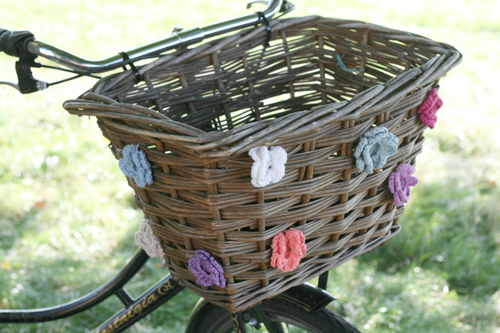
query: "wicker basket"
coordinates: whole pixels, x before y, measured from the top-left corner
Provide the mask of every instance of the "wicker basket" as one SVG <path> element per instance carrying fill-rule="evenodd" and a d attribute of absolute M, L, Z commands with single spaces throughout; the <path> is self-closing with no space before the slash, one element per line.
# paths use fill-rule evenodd
<path fill-rule="evenodd" d="M 266 35 L 264 27 L 246 30 L 190 49 L 181 48 L 139 69 L 144 81 L 136 85 L 131 71 L 112 75 L 99 81 L 91 91 L 79 99 L 66 102 L 65 107 L 71 114 L 96 116 L 105 137 L 109 139 L 114 157 L 121 158 L 121 149 L 129 144 L 140 145 L 152 167 L 154 183 L 141 188 L 129 177 L 129 185 L 135 190 L 137 204 L 154 224 L 155 233 L 162 239 L 168 269 L 182 284 L 209 301 L 233 312 L 240 311 L 310 279 L 382 244 L 400 231 L 398 219 L 404 212 L 404 206 L 396 207 L 388 186 L 388 177 L 401 162 L 413 164 L 422 147 L 425 127 L 417 115 L 417 108 L 445 74 L 461 61 L 461 54 L 451 46 L 409 33 L 361 22 L 313 16 L 272 21 L 272 39 L 269 47 L 262 48 Z M 361 136 L 371 128 L 382 124 L 400 140 L 397 153 L 388 158 L 387 163 L 371 175 L 358 171 L 353 154 Z M 288 154 L 285 177 L 277 183 L 258 188 L 251 185 L 250 172 L 253 161 L 247 153 L 252 147 L 282 146 Z M 274 236 L 292 227 L 301 231 L 306 236 L 307 252 L 295 270 L 286 273 L 270 266 L 271 243 Z M 206 250 L 223 266 L 227 283 L 225 288 L 199 286 L 187 263 L 197 249 Z"/>

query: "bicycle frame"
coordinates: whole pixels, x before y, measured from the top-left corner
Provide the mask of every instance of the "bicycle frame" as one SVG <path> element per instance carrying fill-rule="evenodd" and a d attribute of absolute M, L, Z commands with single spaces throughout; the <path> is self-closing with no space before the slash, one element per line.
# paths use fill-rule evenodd
<path fill-rule="evenodd" d="M 126 308 L 118 312 L 95 330 L 92 332 L 97 333 L 115 333 L 123 331 L 162 305 L 167 302 L 184 288 L 175 281 L 171 275 L 168 275 L 134 301 L 130 299 L 133 303 L 126 304 L 124 301 L 129 300 L 126 296 L 124 299 L 116 294 L 124 303 Z"/>
<path fill-rule="evenodd" d="M 94 332 L 121 332 L 153 311 L 160 306 L 168 301 L 185 288 L 179 285 L 170 274 L 166 276 L 136 299 L 135 300 L 124 290 L 124 285 L 129 282 L 132 277 L 134 277 L 148 260 L 150 258 L 141 248 L 134 256 L 124 269 L 113 278 L 102 286 L 82 297 L 68 303 L 52 307 L 33 310 L 0 310 L 0 322 L 5 323 L 35 323 L 55 320 L 71 316 L 86 310 L 115 295 L 119 298 L 125 307 L 114 315 L 98 328 Z"/>
<path fill-rule="evenodd" d="M 32 310 L 0 310 L 0 323 L 37 323 L 66 318 L 84 311 L 100 303 L 113 295 L 117 296 L 123 304 L 125 308 L 119 311 L 94 330 L 93 333 L 117 333 L 122 332 L 167 302 L 185 288 L 176 282 L 170 274 L 166 276 L 134 300 L 127 292 L 124 287 L 139 271 L 150 258 L 143 249 L 139 249 L 127 265 L 112 279 L 102 286 L 82 297 L 68 303 L 52 307 Z M 307 311 L 316 311 L 336 299 L 325 291 L 328 272 L 324 272 L 321 276 L 318 288 L 305 284 L 289 289 L 278 297 L 302 307 Z M 262 311 L 257 305 L 254 309 L 262 322 L 269 328 L 269 332 L 273 333 L 273 328 Z M 240 313 L 232 315 L 233 321 L 238 322 L 236 326 L 242 329 L 245 324 Z"/>

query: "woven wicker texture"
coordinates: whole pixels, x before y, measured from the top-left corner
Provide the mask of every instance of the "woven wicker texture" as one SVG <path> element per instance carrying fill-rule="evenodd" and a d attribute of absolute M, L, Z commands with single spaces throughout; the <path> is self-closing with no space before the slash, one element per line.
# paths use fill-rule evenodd
<path fill-rule="evenodd" d="M 162 238 L 168 269 L 187 287 L 211 302 L 236 312 L 310 279 L 380 245 L 401 231 L 397 221 L 404 212 L 404 207 L 395 207 L 393 198 L 388 189 L 388 177 L 401 162 L 415 164 L 415 157 L 421 152 L 425 127 L 415 111 L 442 77 L 461 61 L 461 54 L 451 46 L 408 33 L 362 22 L 314 17 L 270 21 L 273 28 L 271 45 L 264 49 L 265 27 L 258 27 L 190 48 L 181 48 L 139 69 L 144 81 L 137 85 L 130 70 L 105 78 L 80 99 L 66 102 L 64 106 L 71 114 L 95 116 L 116 157 L 121 158 L 121 149 L 129 144 L 139 144 L 152 167 L 154 183 L 141 189 L 130 177 L 129 183 L 136 193 L 136 203 L 154 223 L 156 234 Z M 353 154 L 360 137 L 371 128 L 381 124 L 399 139 L 398 152 L 388 158 L 386 165 L 372 174 L 358 172 Z M 252 187 L 250 175 L 253 160 L 247 155 L 250 149 L 259 145 L 284 147 L 288 154 L 285 176 L 280 182 L 260 188 Z M 275 235 L 292 227 L 304 233 L 308 251 L 295 270 L 285 273 L 270 266 L 272 240 Z M 227 283 L 225 288 L 199 286 L 187 263 L 195 254 L 195 249 L 207 250 L 223 266 Z M 337 55 L 343 56 L 344 69 L 338 64 Z M 345 66 L 360 72 L 346 71 Z"/>

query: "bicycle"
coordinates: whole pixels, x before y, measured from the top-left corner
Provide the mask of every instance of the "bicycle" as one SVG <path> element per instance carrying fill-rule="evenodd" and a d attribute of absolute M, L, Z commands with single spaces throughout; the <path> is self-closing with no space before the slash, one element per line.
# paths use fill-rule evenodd
<path fill-rule="evenodd" d="M 322 289 L 305 284 L 291 289 L 253 309 L 234 315 L 201 299 L 194 309 L 186 332 L 231 332 L 233 328 L 237 332 L 244 332 L 265 326 L 269 332 L 288 332 L 288 324 L 315 332 L 329 332 L 336 327 L 346 332 L 356 332 L 355 328 L 333 312 L 324 307 L 336 298 L 323 291 L 326 287 L 326 275 L 321 279 Z M 178 294 L 184 287 L 180 285 L 169 275 L 150 288 L 138 298 L 134 300 L 123 288 L 139 271 L 150 257 L 143 250 L 139 250 L 126 266 L 112 279 L 99 288 L 80 298 L 68 303 L 48 308 L 33 310 L 0 310 L 0 323 L 33 323 L 64 318 L 84 311 L 112 296 L 118 297 L 125 307 L 96 329 L 95 332 L 122 332 Z M 24 94 L 44 90 L 47 84 L 34 78 L 31 72 L 31 67 L 38 67 L 35 59 L 38 55 L 80 72 L 94 72 L 109 71 L 129 63 L 120 56 L 116 56 L 105 66 L 85 65 L 83 59 L 75 58 L 61 50 L 34 39 L 29 32 L 0 30 L 3 51 L 20 59 L 16 66 L 19 83 L 1 82 L 14 88 Z M 127 53 L 132 60 L 141 58 L 140 54 L 148 55 L 163 52 L 176 46 L 175 38 L 168 38 L 159 46 L 151 44 Z M 287 12 L 294 8 L 289 4 L 287 8 L 281 1 L 271 1 L 263 14 L 270 19 L 279 11 Z M 232 29 L 223 27 L 234 22 L 222 22 L 202 29 L 207 37 Z M 242 27 L 258 23 L 262 18 L 252 14 L 239 19 Z"/>
<path fill-rule="evenodd" d="M 85 302 L 94 303 L 97 299 L 101 299 L 105 295 L 116 294 L 124 304 L 130 308 L 135 310 L 140 303 L 142 305 L 147 304 L 149 299 L 154 299 L 158 296 L 158 299 L 167 300 L 178 292 L 178 287 L 174 282 L 169 279 L 164 280 L 155 286 L 142 297 L 133 303 L 133 301 L 122 289 L 124 283 L 125 277 L 131 274 L 135 267 L 140 267 L 145 259 L 145 256 L 143 252 L 139 252 L 123 272 L 118 275 L 115 279 L 108 284 L 108 287 L 104 287 L 101 289 L 106 289 L 106 293 L 101 293 L 98 298 L 94 299 L 86 299 Z M 200 307 L 204 310 L 202 311 L 216 313 L 216 315 L 203 317 L 195 315 L 193 318 L 192 322 L 199 322 L 202 327 L 206 327 L 208 318 L 224 318 L 224 316 L 220 315 L 219 308 L 212 307 L 211 305 L 204 305 Z M 271 333 L 273 330 L 272 324 L 269 324 L 257 306 L 253 312 L 250 312 L 248 318 L 244 318 L 245 321 L 256 322 L 255 327 L 258 326 L 263 322 Z M 25 85 L 26 81 L 22 81 L 23 74 L 25 79 L 32 80 L 27 72 L 21 72 L 19 88 L 25 92 L 29 92 L 43 88 L 43 83 L 30 81 L 30 85 Z M 330 298 L 324 298 L 327 297 L 318 291 L 314 292 L 310 289 L 307 289 L 308 293 L 314 293 L 323 298 L 323 300 L 319 303 L 311 303 L 311 308 L 317 308 L 318 304 L 322 304 L 320 312 L 325 313 L 323 308 L 325 300 L 333 300 Z M 121 57 L 115 56 L 113 61 L 108 68 L 112 68 L 126 64 L 132 64 L 132 61 L 124 60 Z M 285 292 L 284 295 L 293 299 L 298 300 L 302 298 L 299 294 L 298 289 L 294 289 L 289 292 Z M 263 307 L 265 311 L 271 319 L 276 318 L 280 318 L 278 313 L 273 315 L 271 306 L 266 308 L 264 304 Z M 130 310 L 120 313 L 118 322 L 120 324 L 122 317 L 124 322 L 130 317 Z M 282 306 L 282 304 L 276 300 L 281 299 L 279 295 L 277 298 L 270 301 L 276 307 Z M 71 312 L 76 308 L 74 303 L 65 310 Z M 134 52 L 128 52 L 128 56 L 134 61 Z M 29 62 L 34 60 L 29 58 L 29 54 L 21 54 L 21 58 L 27 56 Z M 325 279 L 325 275 L 322 276 L 321 283 L 323 287 Z M 226 318 L 221 320 L 225 323 L 229 322 L 227 315 Z M 122 325 L 115 328 L 122 330 L 126 327 Z M 292 320 L 298 316 L 293 316 L 289 319 L 286 315 L 287 320 Z M 240 326 L 242 318 L 240 314 L 236 318 L 240 320 Z M 154 310 L 154 305 L 151 305 L 148 309 Z M 218 327 L 222 326 L 217 322 L 214 326 Z M 276 2 L 273 2 L 270 6 L 274 5 L 278 7 Z M 254 20 L 260 21 L 260 17 L 254 18 Z M 281 316 L 287 313 L 286 311 L 282 311 Z M 306 318 L 307 317 L 304 313 L 302 317 Z M 115 324 L 115 319 L 110 321 Z M 109 327 L 112 327 L 110 322 L 108 322 Z M 329 319 L 332 315 L 326 315 Z M 153 293 L 155 289 L 158 293 Z M 32 48 L 34 43 L 30 44 Z M 39 50 L 38 52 L 42 53 L 44 52 Z M 157 304 L 157 302 L 155 302 L 151 304 Z M 316 321 L 315 317 L 312 321 Z M 349 324 L 341 324 L 345 326 Z M 148 314 L 143 311 L 142 313 Z M 292 296 L 288 295 L 292 293 Z M 16 34 L 14 37 L 17 38 Z M 28 50 L 30 49 L 28 45 Z"/>

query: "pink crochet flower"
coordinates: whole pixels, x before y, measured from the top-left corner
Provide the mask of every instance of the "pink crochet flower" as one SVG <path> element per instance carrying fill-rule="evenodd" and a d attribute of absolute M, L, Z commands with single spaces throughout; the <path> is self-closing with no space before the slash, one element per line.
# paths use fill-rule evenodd
<path fill-rule="evenodd" d="M 443 102 L 438 95 L 437 89 L 433 88 L 424 102 L 419 106 L 418 111 L 419 116 L 422 122 L 428 126 L 429 128 L 433 129 L 435 125 L 437 120 L 437 116 L 436 114 L 443 104 Z"/>
<path fill-rule="evenodd" d="M 393 193 L 396 206 L 401 206 L 406 203 L 407 203 L 410 197 L 410 186 L 415 186 L 418 182 L 418 178 L 411 176 L 415 171 L 413 167 L 409 164 L 403 163 L 398 166 L 395 172 L 392 173 L 389 178 L 389 190 Z"/>
<path fill-rule="evenodd" d="M 271 260 L 271 265 L 274 267 L 279 269 L 284 272 L 288 272 L 294 270 L 298 265 L 301 259 L 305 254 L 307 250 L 305 242 L 305 237 L 301 231 L 291 228 L 284 233 L 277 234 L 273 239 L 272 246 L 273 252 Z"/>

